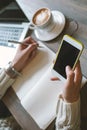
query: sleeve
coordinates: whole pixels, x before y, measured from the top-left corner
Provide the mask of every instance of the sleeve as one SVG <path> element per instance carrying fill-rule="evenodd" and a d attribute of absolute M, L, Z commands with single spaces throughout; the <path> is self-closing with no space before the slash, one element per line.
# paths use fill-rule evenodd
<path fill-rule="evenodd" d="M 14 83 L 15 79 L 11 78 L 10 76 L 6 74 L 5 69 L 2 69 L 0 72 L 0 100 L 2 98 L 8 88 Z"/>
<path fill-rule="evenodd" d="M 57 109 L 55 110 L 57 110 L 56 121 L 56 130 L 80 130 L 80 99 L 77 101 L 73 103 L 69 103 L 65 102 L 60 98 L 59 97 L 57 105 Z"/>

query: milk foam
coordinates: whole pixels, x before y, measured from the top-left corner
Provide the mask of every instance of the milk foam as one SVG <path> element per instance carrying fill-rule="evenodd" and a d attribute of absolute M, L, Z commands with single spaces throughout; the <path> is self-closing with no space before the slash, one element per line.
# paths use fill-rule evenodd
<path fill-rule="evenodd" d="M 40 25 L 46 22 L 48 19 L 50 15 L 48 10 L 44 9 L 44 10 L 39 11 L 36 15 L 34 19 L 34 23 L 37 25 Z"/>

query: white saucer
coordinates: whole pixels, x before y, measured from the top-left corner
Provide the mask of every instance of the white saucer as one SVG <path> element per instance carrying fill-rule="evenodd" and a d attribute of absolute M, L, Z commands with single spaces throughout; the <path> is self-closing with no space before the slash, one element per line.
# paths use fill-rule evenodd
<path fill-rule="evenodd" d="M 42 29 L 38 30 L 34 30 L 34 32 L 37 38 L 42 41 L 47 41 L 51 40 L 55 38 L 61 33 L 64 28 L 65 24 L 65 18 L 63 14 L 61 12 L 57 11 L 52 11 L 52 14 L 54 19 L 55 25 L 53 29 L 49 32 L 41 30 Z"/>

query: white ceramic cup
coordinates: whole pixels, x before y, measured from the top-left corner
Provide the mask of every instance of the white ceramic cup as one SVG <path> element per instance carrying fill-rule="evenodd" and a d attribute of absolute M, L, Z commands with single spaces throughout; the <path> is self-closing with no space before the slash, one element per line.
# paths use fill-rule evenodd
<path fill-rule="evenodd" d="M 29 28 L 33 30 L 36 29 L 41 29 L 47 31 L 51 30 L 51 29 L 53 26 L 53 18 L 51 10 L 48 8 L 45 7 L 38 9 L 34 14 L 31 21 L 29 25 Z"/>

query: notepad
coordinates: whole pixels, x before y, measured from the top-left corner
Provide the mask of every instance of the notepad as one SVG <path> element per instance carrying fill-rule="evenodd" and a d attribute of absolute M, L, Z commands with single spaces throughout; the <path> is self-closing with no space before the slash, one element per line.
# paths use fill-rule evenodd
<path fill-rule="evenodd" d="M 13 84 L 13 88 L 17 95 L 22 105 L 27 112 L 33 119 L 39 127 L 40 129 L 45 130 L 51 123 L 56 117 L 56 109 L 59 92 L 60 94 L 63 88 L 63 84 L 62 81 L 58 80 L 59 81 L 51 81 L 51 79 L 53 76 L 53 74 L 51 72 L 53 64 L 53 60 L 56 58 L 56 54 L 52 51 L 44 44 L 43 43 L 38 41 L 39 45 L 44 47 L 42 48 L 38 48 L 38 50 L 36 56 L 26 67 L 22 72 L 22 77 L 18 77 L 14 85 Z M 84 77 L 83 83 L 85 83 L 86 79 Z"/>

